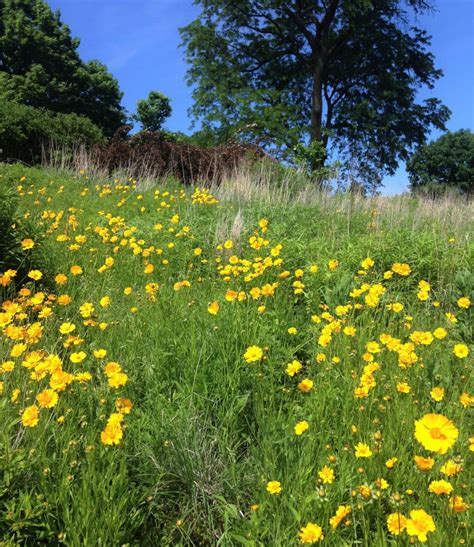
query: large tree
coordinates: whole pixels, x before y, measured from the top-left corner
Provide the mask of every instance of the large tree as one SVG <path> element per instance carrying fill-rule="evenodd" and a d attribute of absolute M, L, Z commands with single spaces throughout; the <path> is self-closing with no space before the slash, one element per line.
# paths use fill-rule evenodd
<path fill-rule="evenodd" d="M 124 108 L 120 105 L 122 94 L 116 80 L 102 63 L 97 61 L 83 62 L 78 53 L 79 40 L 71 36 L 69 27 L 62 22 L 59 12 L 53 12 L 44 0 L 0 0 L 0 98 L 16 101 L 31 106 L 42 107 L 58 112 L 83 114 L 103 129 L 106 134 L 111 134 L 125 122 Z"/>
<path fill-rule="evenodd" d="M 411 190 L 425 189 L 434 192 L 452 187 L 463 193 L 470 195 L 474 194 L 474 135 L 470 130 L 462 129 L 456 132 L 448 132 L 437 139 L 419 148 L 406 164 L 410 179 Z"/>
<path fill-rule="evenodd" d="M 431 126 L 443 128 L 450 111 L 435 97 L 417 102 L 417 93 L 421 87 L 431 88 L 442 73 L 435 68 L 433 55 L 429 52 L 430 36 L 411 22 L 415 15 L 432 8 L 428 0 L 241 0 L 194 0 L 202 8 L 199 18 L 180 30 L 189 65 L 188 83 L 194 86 L 192 114 L 205 126 L 219 132 L 223 139 L 234 136 L 290 150 L 299 142 L 317 141 L 327 150 L 335 151 L 338 157 L 357 162 L 363 171 L 393 174 L 400 160 L 405 160 L 414 147 L 424 142 Z"/>

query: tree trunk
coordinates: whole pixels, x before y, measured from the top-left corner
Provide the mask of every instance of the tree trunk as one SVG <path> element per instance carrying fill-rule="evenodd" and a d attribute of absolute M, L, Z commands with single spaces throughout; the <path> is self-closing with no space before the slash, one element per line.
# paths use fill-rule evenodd
<path fill-rule="evenodd" d="M 322 125 L 323 113 L 323 64 L 319 54 L 313 74 L 312 102 L 311 109 L 311 142 L 319 142 L 325 149 L 325 143 L 323 137 Z M 315 159 L 313 166 L 313 170 L 323 166 L 325 158 L 323 157 L 322 161 Z"/>

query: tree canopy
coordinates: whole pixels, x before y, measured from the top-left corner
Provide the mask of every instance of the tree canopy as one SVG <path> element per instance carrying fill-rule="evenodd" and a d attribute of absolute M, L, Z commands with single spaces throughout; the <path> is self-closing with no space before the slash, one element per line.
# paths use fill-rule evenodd
<path fill-rule="evenodd" d="M 69 27 L 62 22 L 59 12 L 53 12 L 44 0 L 0 0 L 0 98 L 21 103 L 30 106 L 46 108 L 57 112 L 78 114 L 86 116 L 103 130 L 105 134 L 110 135 L 125 122 L 125 113 L 120 103 L 122 96 L 117 81 L 99 61 L 83 62 L 78 53 L 79 40 L 72 37 Z"/>
<path fill-rule="evenodd" d="M 157 131 L 161 130 L 164 122 L 171 114 L 172 110 L 169 98 L 160 92 L 155 91 L 151 91 L 146 99 L 142 99 L 137 102 L 136 114 L 132 117 L 142 125 L 142 129 L 150 131 Z"/>
<path fill-rule="evenodd" d="M 315 141 L 321 142 L 328 154 L 332 152 L 367 175 L 393 173 L 400 160 L 406 160 L 415 147 L 423 143 L 432 126 L 443 129 L 450 112 L 436 97 L 418 101 L 417 96 L 420 87 L 432 88 L 442 72 L 435 67 L 433 54 L 429 51 L 430 37 L 426 31 L 412 23 L 413 15 L 433 8 L 428 0 L 244 0 L 235 3 L 224 0 L 195 0 L 201 7 L 199 18 L 180 30 L 189 64 L 188 83 L 194 86 L 192 114 L 202 121 L 203 127 L 215 130 L 223 141 L 232 137 L 256 142 L 269 148 L 285 149 L 290 153 L 297 143 Z"/>
<path fill-rule="evenodd" d="M 438 190 L 444 188 L 455 188 L 465 194 L 474 194 L 474 134 L 469 130 L 463 129 L 456 132 L 448 132 L 436 140 L 419 148 L 407 163 L 407 170 L 409 174 L 411 189 L 416 190 L 421 189 Z"/>

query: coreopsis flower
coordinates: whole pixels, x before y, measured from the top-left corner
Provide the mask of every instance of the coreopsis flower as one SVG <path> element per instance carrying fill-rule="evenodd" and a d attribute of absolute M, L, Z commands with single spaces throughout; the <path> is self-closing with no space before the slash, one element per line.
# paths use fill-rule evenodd
<path fill-rule="evenodd" d="M 409 536 L 416 536 L 420 542 L 427 542 L 427 533 L 436 531 L 436 527 L 432 517 L 422 509 L 416 509 L 411 511 L 410 512 L 410 518 L 406 522 L 406 529 Z"/>
<path fill-rule="evenodd" d="M 220 307 L 219 303 L 216 301 L 214 301 L 208 304 L 207 310 L 210 314 L 215 315 L 217 315 L 219 311 Z"/>
<path fill-rule="evenodd" d="M 457 303 L 459 308 L 467 309 L 470 307 L 471 303 L 470 299 L 467 297 L 462 297 L 458 299 Z"/>
<path fill-rule="evenodd" d="M 122 414 L 128 414 L 132 411 L 133 406 L 132 402 L 128 399 L 122 398 L 118 398 L 115 403 L 115 406 L 118 412 Z"/>
<path fill-rule="evenodd" d="M 463 392 L 459 397 L 459 401 L 461 405 L 465 408 L 466 408 L 474 404 L 474 396 L 472 396 L 465 392 Z"/>
<path fill-rule="evenodd" d="M 55 391 L 51 389 L 45 389 L 36 396 L 36 401 L 37 399 L 38 405 L 42 408 L 53 408 L 57 404 L 59 397 Z"/>
<path fill-rule="evenodd" d="M 309 423 L 306 421 L 301 421 L 297 423 L 294 428 L 294 431 L 297 436 L 301 436 L 304 433 L 309 429 Z"/>
<path fill-rule="evenodd" d="M 86 359 L 87 355 L 84 351 L 79 351 L 81 352 L 75 352 L 70 355 L 70 361 L 75 364 L 76 364 L 80 363 Z"/>
<path fill-rule="evenodd" d="M 39 409 L 37 405 L 32 405 L 24 409 L 22 413 L 21 418 L 23 426 L 28 427 L 35 427 L 39 422 Z"/>
<path fill-rule="evenodd" d="M 314 383 L 313 381 L 307 378 L 304 379 L 298 383 L 298 389 L 303 392 L 306 393 L 310 392 L 313 389 Z"/>
<path fill-rule="evenodd" d="M 55 279 L 55 283 L 58 285 L 62 285 L 66 284 L 68 280 L 67 276 L 61 273 L 60 273 L 56 275 L 54 279 Z"/>
<path fill-rule="evenodd" d="M 109 306 L 110 304 L 110 298 L 109 296 L 105 296 L 101 298 L 99 302 L 99 305 L 104 308 Z"/>
<path fill-rule="evenodd" d="M 334 481 L 335 475 L 333 470 L 329 466 L 325 465 L 318 473 L 319 478 L 321 479 L 323 484 L 332 484 Z"/>
<path fill-rule="evenodd" d="M 439 327 L 440 328 L 436 328 L 433 332 L 433 335 L 435 338 L 440 340 L 445 338 L 447 336 L 447 332 L 445 328 Z"/>
<path fill-rule="evenodd" d="M 322 528 L 319 525 L 309 522 L 308 521 L 307 525 L 302 527 L 299 532 L 299 539 L 301 544 L 313 544 L 323 540 L 324 536 Z"/>
<path fill-rule="evenodd" d="M 59 329 L 59 332 L 62 334 L 69 334 L 73 332 L 76 328 L 76 327 L 73 323 L 67 322 L 63 323 L 62 323 Z"/>
<path fill-rule="evenodd" d="M 449 477 L 455 476 L 461 472 L 462 470 L 462 466 L 454 461 L 450 459 L 440 468 L 441 473 Z"/>
<path fill-rule="evenodd" d="M 389 469 L 392 469 L 396 464 L 398 462 L 398 458 L 394 457 L 389 459 L 385 462 L 385 466 Z"/>
<path fill-rule="evenodd" d="M 278 481 L 270 481 L 267 483 L 266 490 L 267 492 L 272 495 L 278 495 L 280 494 L 282 490 L 281 483 Z"/>
<path fill-rule="evenodd" d="M 434 387 L 430 392 L 431 397 L 434 401 L 439 402 L 443 400 L 445 393 L 445 392 L 444 388 L 440 387 Z"/>
<path fill-rule="evenodd" d="M 295 375 L 301 370 L 302 366 L 301 362 L 297 360 L 293 360 L 292 362 L 288 364 L 286 368 L 286 372 L 289 376 L 293 377 Z"/>
<path fill-rule="evenodd" d="M 427 450 L 441 454 L 445 454 L 449 448 L 453 446 L 459 434 L 458 430 L 453 423 L 453 422 L 443 415 L 430 413 L 415 422 L 415 439 Z"/>
<path fill-rule="evenodd" d="M 334 259 L 333 259 L 328 262 L 328 268 L 331 270 L 336 270 L 339 265 L 339 261 Z"/>
<path fill-rule="evenodd" d="M 402 383 L 397 383 L 396 388 L 399 393 L 407 394 L 411 392 L 411 388 L 409 384 L 405 382 L 400 382 Z"/>
<path fill-rule="evenodd" d="M 329 522 L 331 527 L 335 529 L 339 526 L 340 522 L 348 515 L 350 514 L 352 510 L 350 505 L 340 505 L 337 509 L 335 515 L 331 517 Z"/>
<path fill-rule="evenodd" d="M 74 276 L 78 276 L 82 274 L 83 272 L 83 270 L 81 266 L 77 265 L 72 265 L 70 268 L 70 273 Z"/>
<path fill-rule="evenodd" d="M 467 357 L 469 354 L 469 349 L 465 344 L 459 343 L 454 345 L 453 352 L 455 356 L 461 359 Z"/>
<path fill-rule="evenodd" d="M 123 431 L 120 423 L 108 423 L 105 428 L 101 433 L 101 442 L 106 445 L 118 445 L 123 436 Z"/>
<path fill-rule="evenodd" d="M 36 281 L 40 280 L 43 276 L 42 272 L 39 270 L 32 270 L 28 272 L 28 277 L 33 280 Z"/>
<path fill-rule="evenodd" d="M 28 238 L 21 240 L 21 244 L 22 250 L 28 250 L 32 249 L 35 245 L 35 243 L 32 239 Z"/>
<path fill-rule="evenodd" d="M 98 349 L 93 351 L 93 354 L 95 358 L 100 359 L 105 358 L 107 354 L 107 350 L 103 349 Z"/>
<path fill-rule="evenodd" d="M 247 348 L 246 352 L 244 354 L 244 360 L 248 363 L 256 362 L 261 360 L 263 356 L 263 352 L 262 348 L 259 347 L 254 345 Z"/>
<path fill-rule="evenodd" d="M 415 455 L 414 458 L 415 463 L 417 467 L 420 471 L 427 471 L 431 470 L 435 463 L 433 458 L 429 457 L 426 458 L 422 456 Z"/>
<path fill-rule="evenodd" d="M 430 482 L 429 489 L 428 487 L 429 492 L 433 493 L 437 495 L 450 494 L 453 490 L 453 486 L 448 481 L 442 480 L 435 480 Z"/>
<path fill-rule="evenodd" d="M 464 512 L 469 508 L 469 505 L 465 503 L 462 496 L 458 496 L 456 495 L 449 498 L 449 505 L 452 510 L 457 513 Z"/>
<path fill-rule="evenodd" d="M 407 523 L 407 519 L 402 513 L 396 512 L 398 513 L 391 513 L 387 518 L 387 528 L 391 534 L 395 535 L 399 535 L 406 529 Z"/>
<path fill-rule="evenodd" d="M 358 458 L 370 458 L 373 454 L 369 446 L 365 443 L 360 442 L 354 447 L 355 451 L 355 456 Z"/>
<path fill-rule="evenodd" d="M 392 266 L 391 270 L 401 276 L 407 276 L 411 273 L 411 269 L 409 265 L 405 263 L 394 263 Z"/>

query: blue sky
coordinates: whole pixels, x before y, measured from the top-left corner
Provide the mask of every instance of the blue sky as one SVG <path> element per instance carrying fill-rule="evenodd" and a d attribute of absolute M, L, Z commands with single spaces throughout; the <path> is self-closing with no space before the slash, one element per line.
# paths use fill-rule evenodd
<path fill-rule="evenodd" d="M 186 65 L 183 60 L 184 51 L 178 47 L 180 40 L 178 29 L 193 20 L 200 12 L 191 0 L 48 0 L 51 7 L 61 11 L 63 21 L 69 25 L 73 34 L 81 39 L 80 54 L 86 60 L 95 58 L 105 63 L 117 79 L 124 93 L 123 103 L 129 112 L 133 113 L 137 99 L 146 97 L 150 90 L 160 90 L 172 99 L 173 114 L 166 124 L 169 129 L 187 132 L 191 123 L 186 112 L 192 103 L 190 88 L 185 83 Z M 441 99 L 453 112 L 447 128 L 453 131 L 463 128 L 474 129 L 474 0 L 437 0 L 437 13 L 422 16 L 418 23 L 432 34 L 432 48 L 438 67 L 444 71 L 444 77 L 438 81 L 434 90 L 427 93 L 422 93 L 421 97 L 435 96 Z M 383 193 L 393 194 L 405 191 L 407 184 L 407 175 L 402 166 L 394 177 L 386 178 Z M 439 133 L 433 133 L 432 138 L 437 137 Z"/>

